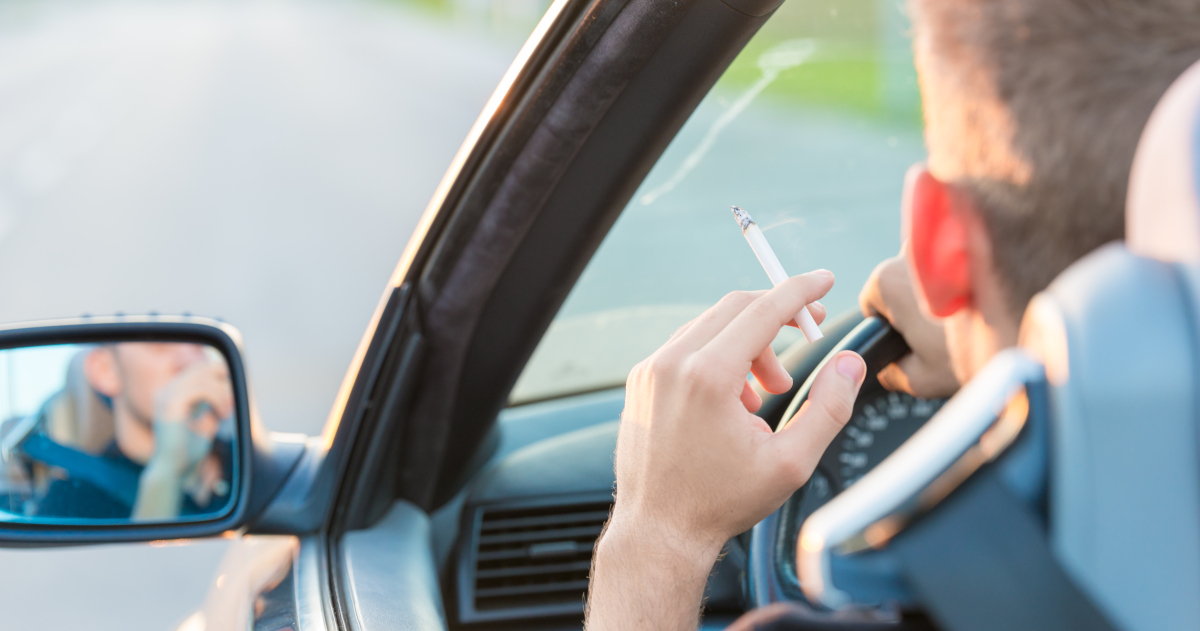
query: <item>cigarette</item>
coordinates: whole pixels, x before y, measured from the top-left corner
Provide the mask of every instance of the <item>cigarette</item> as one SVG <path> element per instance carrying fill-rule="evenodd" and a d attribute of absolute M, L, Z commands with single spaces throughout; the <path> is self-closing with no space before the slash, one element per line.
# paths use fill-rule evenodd
<path fill-rule="evenodd" d="M 735 218 L 742 230 L 743 234 L 773 285 L 777 286 L 789 278 L 786 272 L 760 229 L 747 212 L 738 206 L 731 206 Z M 808 342 L 814 342 L 824 337 L 806 306 L 801 308 L 794 319 Z"/>

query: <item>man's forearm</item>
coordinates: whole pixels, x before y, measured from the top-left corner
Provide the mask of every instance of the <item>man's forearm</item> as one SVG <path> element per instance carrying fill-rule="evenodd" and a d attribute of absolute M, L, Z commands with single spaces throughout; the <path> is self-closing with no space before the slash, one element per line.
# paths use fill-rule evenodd
<path fill-rule="evenodd" d="M 136 521 L 147 521 L 171 519 L 179 515 L 182 496 L 182 488 L 181 474 L 170 464 L 163 464 L 153 461 L 144 469 L 140 477 L 136 501 L 132 511 L 132 519 Z"/>
<path fill-rule="evenodd" d="M 617 521 L 613 519 L 598 542 L 592 565 L 587 621 L 587 631 L 619 631 L 639 629 L 693 631 L 697 628 L 706 580 L 724 542 L 695 543 L 664 533 L 656 533 L 652 527 Z"/>

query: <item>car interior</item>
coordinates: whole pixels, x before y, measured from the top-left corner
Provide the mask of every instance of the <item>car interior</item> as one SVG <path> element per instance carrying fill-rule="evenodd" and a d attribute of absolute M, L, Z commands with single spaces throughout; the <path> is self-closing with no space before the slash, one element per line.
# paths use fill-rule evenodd
<path fill-rule="evenodd" d="M 1200 584 L 1195 472 L 1196 259 L 1200 254 L 1200 231 L 1177 232 L 1181 215 L 1193 223 L 1200 210 L 1189 168 L 1136 170 L 1134 190 L 1172 190 L 1179 199 L 1129 207 L 1131 232 L 1128 244 L 1112 244 L 1076 263 L 1031 304 L 1023 330 L 1025 350 L 1045 364 L 1045 379 L 1028 383 L 1027 420 L 1020 439 L 988 466 L 1019 500 L 1011 509 L 1027 511 L 1044 534 L 1046 547 L 1101 616 L 1053 590 L 1060 602 L 1044 602 L 1033 592 L 1048 589 L 1045 576 L 1024 587 L 1005 582 L 1003 561 L 977 552 L 955 562 L 944 558 L 964 550 L 936 551 L 917 545 L 927 564 L 933 556 L 952 567 L 935 571 L 911 563 L 912 550 L 835 570 L 833 578 L 859 608 L 856 616 L 831 617 L 819 602 L 812 602 L 814 628 L 1000 628 L 1027 621 L 1034 628 L 1141 628 L 1187 628 L 1200 619 L 1188 591 Z M 461 628 L 578 628 L 592 547 L 612 504 L 612 459 L 623 392 L 615 389 L 505 408 L 489 436 L 490 455 L 460 493 L 432 515 L 433 558 L 441 573 L 447 619 Z M 946 404 L 920 400 L 866 383 L 851 421 L 828 450 L 812 480 L 755 531 L 730 541 L 707 586 L 704 628 L 722 628 L 747 608 L 782 600 L 810 603 L 797 577 L 797 538 L 804 520 L 891 455 Z M 825 325 L 826 338 L 817 344 L 798 343 L 781 357 L 800 384 L 834 349 L 860 349 L 873 373 L 906 352 L 903 342 L 885 323 L 850 313 Z M 1156 116 L 1139 151 L 1183 154 L 1194 165 L 1195 141 L 1176 130 L 1195 126 L 1200 73 L 1192 73 L 1188 94 L 1172 93 L 1193 103 L 1170 120 Z M 944 573 L 968 585 L 992 585 L 999 602 L 1020 595 L 1027 606 L 1015 615 L 971 596 L 971 588 L 946 585 Z M 762 414 L 773 425 L 799 405 L 805 386 L 796 395 L 770 399 Z M 988 544 L 996 541 L 940 538 L 937 545 Z M 1127 327 L 1135 320 L 1143 324 L 1135 334 Z M 969 494 L 977 488 L 965 484 L 958 494 Z M 931 603 L 937 623 L 925 616 Z"/>

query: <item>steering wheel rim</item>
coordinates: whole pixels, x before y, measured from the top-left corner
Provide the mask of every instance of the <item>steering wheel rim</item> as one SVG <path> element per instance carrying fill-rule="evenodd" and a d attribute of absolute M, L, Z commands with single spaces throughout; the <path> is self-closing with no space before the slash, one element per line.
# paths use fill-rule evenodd
<path fill-rule="evenodd" d="M 761 606 L 780 601 L 808 603 L 795 576 L 795 536 L 800 524 L 793 525 L 800 504 L 812 484 L 811 480 L 776 512 L 752 531 L 750 550 L 751 561 L 750 594 L 755 606 Z M 807 397 L 816 374 L 833 355 L 844 350 L 851 350 L 863 356 L 868 368 L 868 376 L 856 405 L 856 412 L 865 395 L 878 395 L 883 391 L 875 376 L 881 369 L 911 352 L 903 338 L 885 319 L 868 316 L 846 333 L 807 374 L 794 376 L 805 379 L 779 421 L 779 430 L 791 419 Z M 838 619 L 859 626 L 878 623 L 883 628 L 894 628 L 900 617 L 899 610 L 885 608 L 859 612 L 848 617 L 845 612 L 838 613 Z M 815 616 L 823 615 L 818 608 L 810 606 Z"/>
<path fill-rule="evenodd" d="M 801 589 L 799 577 L 789 583 L 780 568 L 786 568 L 790 559 L 793 570 L 805 561 L 796 542 L 803 529 L 789 513 L 802 500 L 808 484 L 774 514 L 756 526 L 751 535 L 749 585 L 751 602 L 758 607 L 781 601 L 801 605 L 817 621 L 837 627 L 861 629 L 909 628 L 909 613 L 925 611 L 925 603 L 910 590 L 901 572 L 902 561 L 889 547 L 862 545 L 855 548 L 846 536 L 821 546 L 817 570 L 830 588 L 830 561 L 839 564 L 838 577 L 856 590 L 854 600 L 827 597 L 836 591 Z M 880 502 L 879 514 L 859 526 L 875 523 L 884 517 L 902 515 L 898 528 L 888 536 L 894 536 L 959 487 L 983 469 L 1005 477 L 1017 470 L 1026 482 L 1006 485 L 1028 505 L 1038 504 L 1033 498 L 1044 492 L 1046 452 L 1044 419 L 1034 424 L 1041 428 L 1031 434 L 1024 429 L 1027 414 L 1012 411 L 1009 404 L 1031 384 L 1042 384 L 1042 365 L 1020 350 L 1002 352 L 991 371 L 1000 376 L 978 380 L 983 384 L 966 388 L 956 399 L 974 399 L 974 403 L 958 403 L 953 414 L 961 417 L 965 409 L 976 417 L 949 448 L 943 445 L 942 462 L 931 466 L 923 473 L 891 474 L 897 479 L 907 479 L 917 492 L 940 486 L 938 498 L 922 504 L 910 488 L 903 502 Z M 868 379 L 873 379 L 878 370 L 907 353 L 907 346 L 880 344 L 881 340 L 898 337 L 883 320 L 865 321 L 839 341 L 821 363 L 840 350 L 855 350 L 864 355 L 869 367 Z M 801 387 L 784 418 L 789 418 L 804 400 L 808 387 Z M 879 599 L 870 599 L 872 581 L 887 594 Z M 980 445 L 990 438 L 985 433 L 992 435 L 986 457 L 980 457 Z M 807 523 L 836 500 L 827 505 L 798 520 Z M 852 548 L 830 555 L 832 547 L 844 544 Z M 902 447 L 897 447 L 882 460 L 889 463 Z M 812 567 L 808 567 L 805 588 L 811 587 Z M 1008 418 L 1017 424 L 997 430 Z M 864 540 L 862 527 L 855 533 Z M 1007 436 L 996 443 L 996 434 Z M 949 424 L 963 425 L 961 418 Z M 914 442 L 907 437 L 901 445 Z M 981 402 L 979 390 L 985 391 Z"/>

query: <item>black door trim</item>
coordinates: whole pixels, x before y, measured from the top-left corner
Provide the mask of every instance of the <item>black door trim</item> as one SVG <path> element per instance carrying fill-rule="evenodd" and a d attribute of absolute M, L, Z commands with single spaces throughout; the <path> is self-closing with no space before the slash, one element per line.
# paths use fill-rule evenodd
<path fill-rule="evenodd" d="M 337 623 L 347 629 L 352 617 L 341 581 L 339 539 L 345 530 L 367 526 L 391 500 L 402 497 L 428 512 L 456 492 L 457 475 L 477 449 L 527 359 L 572 286 L 629 198 L 696 106 L 781 0 L 559 0 L 526 46 L 455 159 L 408 246 L 353 365 L 328 430 L 327 479 L 335 493 L 324 531 L 329 540 L 331 594 Z M 385 444 L 391 458 L 371 456 L 371 445 Z"/>

